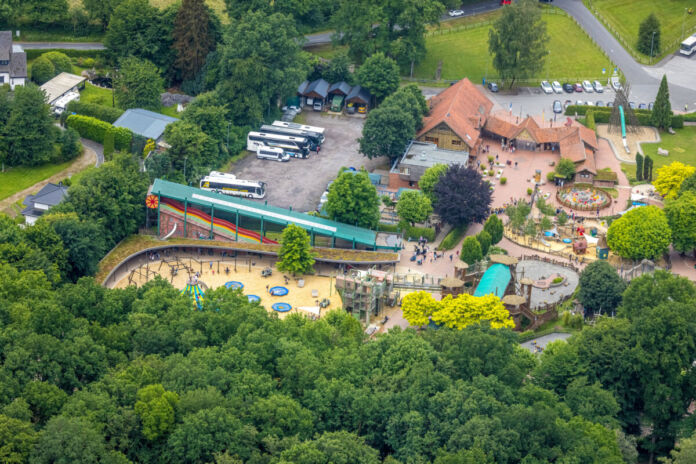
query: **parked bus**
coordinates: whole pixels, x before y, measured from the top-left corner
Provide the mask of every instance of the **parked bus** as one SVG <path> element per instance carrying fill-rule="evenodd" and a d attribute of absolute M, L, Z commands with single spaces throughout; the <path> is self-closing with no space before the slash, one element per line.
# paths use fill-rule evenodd
<path fill-rule="evenodd" d="M 293 136 L 251 131 L 247 137 L 247 150 L 256 152 L 259 147 L 274 147 L 281 148 L 290 156 L 298 158 L 307 158 L 309 154 L 310 144 L 307 138 Z"/>
<path fill-rule="evenodd" d="M 682 42 L 680 46 L 680 53 L 688 56 L 692 54 L 696 49 L 696 34 L 689 37 Z"/>
<path fill-rule="evenodd" d="M 305 125 L 291 122 L 279 121 L 275 121 L 271 125 L 278 127 L 282 127 L 292 129 L 303 130 L 316 133 L 321 136 L 321 144 L 324 140 L 325 129 L 321 127 Z"/>
<path fill-rule="evenodd" d="M 262 125 L 260 129 L 261 132 L 300 137 L 304 137 L 308 139 L 310 143 L 310 149 L 316 151 L 316 148 L 320 146 L 323 140 L 323 135 L 314 132 L 298 129 L 289 128 L 270 125 Z"/>
<path fill-rule="evenodd" d="M 277 161 L 282 162 L 286 162 L 290 160 L 290 155 L 281 148 L 275 147 L 271 147 L 259 146 L 256 151 L 258 159 L 265 159 Z"/>
<path fill-rule="evenodd" d="M 266 193 L 266 185 L 264 182 L 243 180 L 237 179 L 235 175 L 227 173 L 212 171 L 200 181 L 199 187 L 203 190 L 235 196 L 259 199 L 264 198 Z"/>

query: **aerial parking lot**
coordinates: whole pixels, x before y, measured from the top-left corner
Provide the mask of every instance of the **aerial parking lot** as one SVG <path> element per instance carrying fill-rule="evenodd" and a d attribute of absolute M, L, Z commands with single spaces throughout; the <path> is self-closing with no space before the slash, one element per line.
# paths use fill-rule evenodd
<path fill-rule="evenodd" d="M 305 125 L 325 127 L 325 140 L 318 154 L 312 150 L 309 159 L 292 159 L 288 162 L 281 162 L 258 159 L 253 152 L 232 166 L 231 172 L 240 179 L 266 182 L 267 195 L 263 200 L 275 206 L 289 208 L 302 212 L 314 211 L 329 181 L 333 180 L 342 166 L 359 168 L 364 165 L 368 170 L 380 164 L 384 160 L 369 160 L 358 152 L 358 139 L 361 135 L 364 119 L 358 117 L 336 116 L 314 112 L 306 106 L 302 113 L 305 117 Z"/>

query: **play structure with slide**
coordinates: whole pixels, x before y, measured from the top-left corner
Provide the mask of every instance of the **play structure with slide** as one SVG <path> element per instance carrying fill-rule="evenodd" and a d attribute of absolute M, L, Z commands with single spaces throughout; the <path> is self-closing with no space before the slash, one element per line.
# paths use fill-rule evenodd
<path fill-rule="evenodd" d="M 187 296 L 191 299 L 192 303 L 196 309 L 201 310 L 204 299 L 205 293 L 202 287 L 203 285 L 194 274 L 188 280 L 185 288 L 181 290 L 181 294 Z"/>
<path fill-rule="evenodd" d="M 623 106 L 624 105 L 620 105 L 618 106 L 621 119 L 621 132 L 623 144 L 627 154 L 630 154 L 630 150 L 628 145 L 626 136 L 625 117 Z"/>
<path fill-rule="evenodd" d="M 277 242 L 266 237 L 261 238 L 261 235 L 257 232 L 239 227 L 228 221 L 216 217 L 212 219 L 213 224 L 211 228 L 211 216 L 196 208 L 182 204 L 174 200 L 162 197 L 160 207 L 162 211 L 180 218 L 188 224 L 197 226 L 218 235 L 233 241 L 270 244 L 277 244 Z M 173 235 L 171 231 L 167 236 Z"/>

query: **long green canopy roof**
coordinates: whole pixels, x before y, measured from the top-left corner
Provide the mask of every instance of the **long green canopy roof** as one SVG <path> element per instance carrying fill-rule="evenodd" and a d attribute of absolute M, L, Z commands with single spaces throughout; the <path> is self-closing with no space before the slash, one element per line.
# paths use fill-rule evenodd
<path fill-rule="evenodd" d="M 204 206 L 214 206 L 216 211 L 220 210 L 231 213 L 237 213 L 269 222 L 282 225 L 293 223 L 309 231 L 327 236 L 331 236 L 358 244 L 374 247 L 376 243 L 376 235 L 374 231 L 285 209 L 227 195 L 210 192 L 200 189 L 159 179 L 155 179 L 152 189 L 150 193 L 182 202 Z"/>

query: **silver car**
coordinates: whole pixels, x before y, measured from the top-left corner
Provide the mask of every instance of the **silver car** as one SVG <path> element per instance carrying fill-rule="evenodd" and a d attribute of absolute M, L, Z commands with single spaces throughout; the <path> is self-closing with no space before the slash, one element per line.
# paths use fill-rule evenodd
<path fill-rule="evenodd" d="M 594 90 L 592 85 L 589 80 L 584 80 L 582 83 L 583 90 L 587 93 L 592 93 Z"/>
<path fill-rule="evenodd" d="M 543 93 L 549 94 L 553 93 L 553 89 L 551 85 L 548 81 L 542 81 L 541 84 L 541 89 L 545 92 Z"/>
<path fill-rule="evenodd" d="M 595 80 L 592 84 L 593 84 L 594 90 L 598 93 L 603 93 L 603 87 L 599 81 Z"/>
<path fill-rule="evenodd" d="M 562 94 L 563 92 L 563 88 L 561 84 L 557 81 L 553 81 L 552 84 L 553 91 L 558 94 Z"/>

